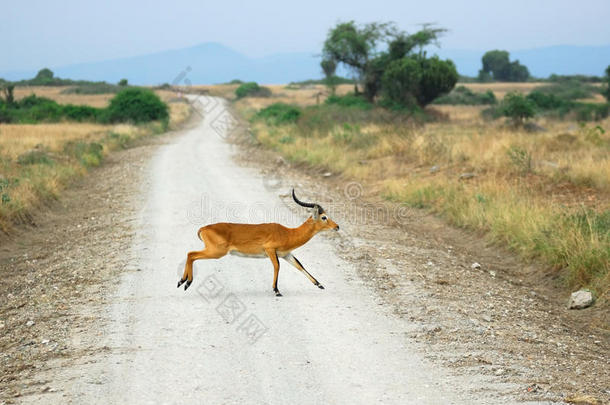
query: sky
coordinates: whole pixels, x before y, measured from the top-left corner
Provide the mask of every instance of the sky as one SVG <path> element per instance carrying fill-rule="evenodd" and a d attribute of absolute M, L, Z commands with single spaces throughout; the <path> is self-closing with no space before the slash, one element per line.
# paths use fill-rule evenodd
<path fill-rule="evenodd" d="M 441 46 L 446 49 L 467 49 L 476 50 L 505 49 L 510 51 L 557 45 L 610 45 L 610 0 L 509 0 L 497 1 L 491 0 L 345 1 L 314 0 L 295 2 L 283 0 L 257 1 L 222 0 L 216 1 L 187 0 L 157 1 L 102 0 L 94 2 L 75 0 L 36 1 L 32 0 L 13 1 L 0 0 L 0 70 L 19 70 L 58 66 L 140 55 L 164 50 L 183 48 L 206 42 L 219 42 L 251 57 L 287 52 L 319 52 L 329 29 L 340 21 L 354 20 L 358 22 L 393 21 L 406 32 L 414 32 L 424 23 L 434 23 L 449 30 L 441 40 Z"/>

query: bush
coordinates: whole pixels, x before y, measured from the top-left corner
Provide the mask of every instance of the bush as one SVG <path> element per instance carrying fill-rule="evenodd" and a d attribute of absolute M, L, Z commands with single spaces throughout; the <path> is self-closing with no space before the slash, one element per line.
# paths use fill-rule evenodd
<path fill-rule="evenodd" d="M 572 100 L 591 98 L 596 93 L 600 91 L 593 85 L 576 80 L 565 80 L 549 85 L 539 87 L 534 90 L 536 92 L 555 96 L 561 99 Z"/>
<path fill-rule="evenodd" d="M 450 94 L 437 98 L 432 104 L 455 105 L 493 105 L 497 103 L 497 100 L 493 92 L 490 89 L 483 93 L 476 93 L 464 86 L 457 86 Z"/>
<path fill-rule="evenodd" d="M 100 110 L 96 108 L 84 105 L 64 105 L 63 108 L 63 115 L 67 118 L 76 121 L 80 122 L 85 121 L 96 121 Z"/>
<path fill-rule="evenodd" d="M 297 121 L 301 114 L 301 110 L 297 107 L 281 103 L 274 103 L 256 113 L 255 118 L 258 119 L 264 119 L 269 125 L 278 125 L 292 123 Z"/>
<path fill-rule="evenodd" d="M 325 101 L 325 104 L 330 105 L 337 105 L 342 107 L 355 108 L 365 110 L 369 110 L 372 108 L 372 104 L 363 97 L 352 93 L 350 93 L 343 96 L 333 95 L 329 96 Z"/>
<path fill-rule="evenodd" d="M 458 73 L 452 61 L 448 60 L 443 61 L 436 57 L 421 59 L 413 57 L 405 57 L 391 62 L 383 74 L 382 79 L 382 86 L 386 98 L 395 103 L 407 106 L 426 106 L 438 97 L 452 90 L 458 78 Z"/>
<path fill-rule="evenodd" d="M 536 111 L 535 104 L 520 93 L 508 93 L 502 102 L 501 109 L 501 114 L 509 118 L 517 125 L 521 125 L 528 119 L 534 117 Z"/>
<path fill-rule="evenodd" d="M 54 163 L 46 150 L 38 146 L 34 149 L 29 151 L 22 154 L 17 157 L 17 163 L 21 165 L 25 165 L 42 164 L 50 165 Z"/>
<path fill-rule="evenodd" d="M 598 121 L 604 119 L 608 117 L 610 108 L 610 104 L 606 103 L 605 104 L 591 103 L 578 103 L 575 107 L 576 119 L 580 121 Z"/>
<path fill-rule="evenodd" d="M 237 98 L 252 97 L 269 97 L 271 94 L 271 90 L 265 87 L 261 87 L 255 82 L 246 82 L 248 83 L 241 84 L 235 91 Z"/>
<path fill-rule="evenodd" d="M 102 121 L 113 122 L 126 122 L 143 123 L 158 120 L 167 121 L 169 117 L 167 105 L 151 90 L 140 88 L 127 88 L 119 92 L 111 101 L 105 112 L 100 118 Z"/>
<path fill-rule="evenodd" d="M 80 161 L 85 167 L 94 167 L 99 166 L 103 158 L 103 147 L 100 143 L 94 142 L 89 143 L 81 141 L 69 141 L 64 146 L 64 152 L 68 155 Z"/>

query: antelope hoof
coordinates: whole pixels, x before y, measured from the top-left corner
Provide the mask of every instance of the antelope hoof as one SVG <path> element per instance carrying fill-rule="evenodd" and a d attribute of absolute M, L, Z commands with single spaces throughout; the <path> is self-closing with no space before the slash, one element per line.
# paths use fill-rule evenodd
<path fill-rule="evenodd" d="M 280 297 L 284 296 L 278 291 L 275 291 L 275 295 L 276 297 Z"/>
<path fill-rule="evenodd" d="M 188 279 L 180 279 L 177 284 L 177 288 L 178 288 Z"/>
<path fill-rule="evenodd" d="M 325 289 L 325 287 L 323 285 L 319 284 L 317 284 L 317 287 L 320 289 Z"/>
<path fill-rule="evenodd" d="M 186 282 L 185 285 L 184 289 L 185 291 L 189 288 L 192 283 L 192 280 L 190 280 Z"/>

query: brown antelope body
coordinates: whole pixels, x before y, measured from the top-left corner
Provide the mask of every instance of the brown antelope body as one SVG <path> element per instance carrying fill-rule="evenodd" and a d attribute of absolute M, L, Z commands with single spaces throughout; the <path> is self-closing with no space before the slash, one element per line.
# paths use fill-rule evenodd
<path fill-rule="evenodd" d="M 284 259 L 308 277 L 311 282 L 320 289 L 324 288 L 302 265 L 292 253 L 293 250 L 303 245 L 319 232 L 325 230 L 339 230 L 339 226 L 329 218 L 321 206 L 314 203 L 305 203 L 298 200 L 292 189 L 292 196 L 295 202 L 304 207 L 312 209 L 312 214 L 303 224 L 296 228 L 289 228 L 277 223 L 253 224 L 217 223 L 205 226 L 198 230 L 198 235 L 205 245 L 205 250 L 188 252 L 183 276 L 178 282 L 178 288 L 185 282 L 185 291 L 190 286 L 193 280 L 193 261 L 201 259 L 217 259 L 229 254 L 245 257 L 268 257 L 274 266 L 273 289 L 276 296 L 281 296 L 277 286 L 279 270 L 279 258 Z"/>

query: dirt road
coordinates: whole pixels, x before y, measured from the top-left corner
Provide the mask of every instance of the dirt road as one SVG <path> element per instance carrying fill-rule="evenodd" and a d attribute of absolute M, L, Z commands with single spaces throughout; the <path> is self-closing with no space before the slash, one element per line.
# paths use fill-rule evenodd
<path fill-rule="evenodd" d="M 297 257 L 326 287 L 326 291 L 316 288 L 298 271 L 282 262 L 278 285 L 285 296 L 276 299 L 271 289 L 272 267 L 267 260 L 226 257 L 217 261 L 197 261 L 194 283 L 187 292 L 175 287 L 186 252 L 203 246 L 196 236 L 197 226 L 217 220 L 254 221 L 278 220 L 295 227 L 308 216 L 304 209 L 296 214 L 284 206 L 277 194 L 266 190 L 257 172 L 239 167 L 232 161 L 230 148 L 213 124 L 213 114 L 206 114 L 199 124 L 186 132 L 173 143 L 160 147 L 149 166 L 148 181 L 144 191 L 146 202 L 137 222 L 137 242 L 126 251 L 116 255 L 131 254 L 133 271 L 125 273 L 108 309 L 110 321 L 105 327 L 100 342 L 104 348 L 94 361 L 63 370 L 54 370 L 53 392 L 43 393 L 45 403 L 207 403 L 214 404 L 309 403 L 473 403 L 472 398 L 466 401 L 463 387 L 440 370 L 426 363 L 403 336 L 409 325 L 391 315 L 360 282 L 353 266 L 334 255 L 332 246 L 336 238 L 319 236 L 297 252 Z M 41 400 L 38 395 L 23 398 L 24 402 Z"/>
<path fill-rule="evenodd" d="M 321 291 L 285 262 L 281 262 L 279 285 L 284 297 L 275 297 L 271 289 L 272 269 L 270 261 L 229 256 L 218 260 L 196 262 L 194 283 L 188 291 L 176 288 L 187 251 L 203 248 L 195 233 L 200 225 L 218 221 L 253 222 L 276 221 L 294 227 L 307 218 L 307 211 L 292 204 L 286 193 L 293 184 L 305 201 L 321 194 L 291 172 L 281 172 L 282 187 L 276 186 L 277 174 L 262 177 L 259 171 L 235 163 L 233 147 L 225 139 L 223 119 L 229 114 L 221 100 L 209 98 L 215 107 L 194 105 L 207 111 L 196 125 L 158 148 L 144 168 L 141 208 L 135 219 L 135 237 L 130 245 L 109 254 L 128 263 L 115 290 L 105 293 L 107 304 L 93 307 L 103 324 L 74 334 L 70 346 L 94 348 L 72 363 L 53 363 L 39 374 L 40 388 L 14 400 L 21 403 L 107 403 L 312 404 L 374 403 L 387 404 L 506 404 L 519 402 L 526 386 L 507 378 L 510 374 L 528 382 L 538 370 L 506 366 L 506 358 L 532 359 L 506 343 L 516 327 L 493 311 L 512 309 L 506 298 L 520 292 L 504 286 L 500 295 L 495 289 L 499 282 L 489 277 L 475 283 L 474 289 L 486 288 L 490 307 L 482 316 L 488 321 L 478 321 L 480 313 L 452 297 L 472 297 L 469 271 L 457 264 L 471 259 L 461 252 L 444 251 L 399 228 L 376 228 L 348 222 L 336 202 L 319 200 L 343 231 L 316 236 L 310 243 L 294 252 L 306 268 L 327 288 Z M 453 357 L 450 361 L 468 365 L 468 372 L 443 367 L 438 360 Z M 422 340 L 435 349 L 432 354 L 422 350 Z M 441 267 L 445 278 L 429 281 Z M 582 364 L 595 361 L 587 351 Z M 436 288 L 445 288 L 444 299 L 434 292 Z M 532 323 L 540 338 L 545 329 Z M 358 252 L 364 256 L 350 257 L 344 252 Z M 545 362 L 540 364 L 550 374 L 554 373 Z M 504 353 L 494 353 L 496 342 Z M 446 290 L 456 285 L 455 295 Z M 446 311 L 451 319 L 439 318 Z M 491 329 L 479 322 L 492 322 Z M 460 287 L 460 277 L 469 284 Z M 505 304 L 498 306 L 495 295 Z M 93 310 L 84 305 L 80 311 Z"/>

